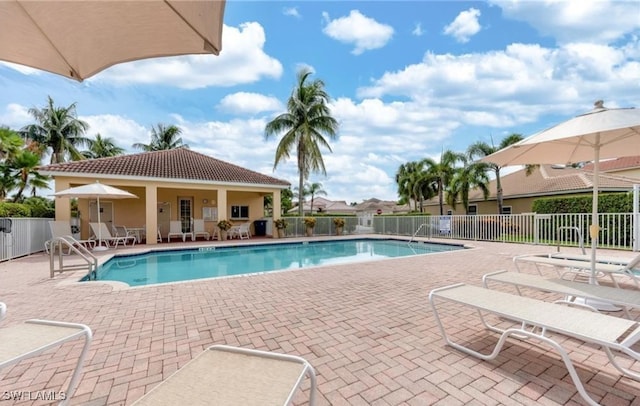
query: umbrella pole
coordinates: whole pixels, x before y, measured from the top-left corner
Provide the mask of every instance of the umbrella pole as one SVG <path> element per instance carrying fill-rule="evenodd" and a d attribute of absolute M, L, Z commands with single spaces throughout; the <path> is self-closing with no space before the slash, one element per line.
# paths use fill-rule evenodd
<path fill-rule="evenodd" d="M 592 219 L 590 228 L 591 246 L 591 270 L 589 282 L 592 284 L 596 284 L 596 255 L 599 232 L 598 209 L 599 176 L 599 166 L 600 144 L 600 134 L 597 134 L 594 150 L 594 154 L 593 185 L 592 214 Z"/>
<path fill-rule="evenodd" d="M 101 229 L 101 224 L 100 203 L 100 198 L 101 197 L 97 196 L 97 208 L 98 230 L 98 244 L 94 247 L 93 251 L 104 251 L 108 249 L 108 247 L 104 246 L 102 246 Z"/>

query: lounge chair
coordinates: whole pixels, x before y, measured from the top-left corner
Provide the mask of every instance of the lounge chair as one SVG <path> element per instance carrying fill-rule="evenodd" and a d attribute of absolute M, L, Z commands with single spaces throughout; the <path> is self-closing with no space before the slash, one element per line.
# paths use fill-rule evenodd
<path fill-rule="evenodd" d="M 484 360 L 493 360 L 498 356 L 507 339 L 511 336 L 521 339 L 530 338 L 548 345 L 558 353 L 565 365 L 578 392 L 590 406 L 599 404 L 587 393 L 568 353 L 562 344 L 564 339 L 556 340 L 550 333 L 558 333 L 584 342 L 601 346 L 607 355 L 612 365 L 623 374 L 640 381 L 640 374 L 618 364 L 613 351 L 618 355 L 624 354 L 636 361 L 640 361 L 640 353 L 629 348 L 640 340 L 640 323 L 583 309 L 538 300 L 474 286 L 459 284 L 432 290 L 428 296 L 435 318 L 446 344 L 458 350 Z M 447 334 L 438 309 L 444 302 L 465 306 L 476 309 L 482 323 L 487 329 L 501 334 L 492 352 L 487 354 L 481 353 L 461 344 L 454 342 Z M 487 313 L 520 323 L 504 330 L 489 324 L 482 313 Z M 455 329 L 465 331 L 468 327 L 466 323 L 462 330 L 459 326 Z M 580 347 L 587 351 L 589 347 Z"/>
<path fill-rule="evenodd" d="M 314 369 L 306 360 L 296 356 L 221 345 L 215 345 L 210 347 L 173 374 L 132 405 L 139 406 L 148 405 L 155 406 L 184 404 L 192 406 L 203 405 L 232 406 L 239 405 L 247 406 L 278 405 L 290 405 L 294 396 L 307 374 L 310 380 L 309 406 L 315 406 L 316 379 Z"/>
<path fill-rule="evenodd" d="M 632 318 L 628 312 L 628 308 L 640 309 L 640 290 L 630 289 L 624 289 L 608 286 L 579 282 L 557 278 L 552 278 L 548 279 L 538 275 L 506 271 L 502 270 L 486 274 L 482 277 L 484 287 L 491 288 L 490 284 L 497 283 L 510 285 L 514 286 L 518 294 L 522 295 L 522 288 L 527 288 L 539 291 L 556 293 L 565 296 L 568 302 L 575 302 L 576 298 L 581 298 L 585 299 L 585 304 L 602 302 L 610 304 L 614 306 L 621 306 L 625 309 L 625 313 L 628 318 Z"/>
<path fill-rule="evenodd" d="M 539 274 L 544 275 L 539 265 L 545 265 L 555 267 L 558 276 L 563 277 L 566 272 L 561 272 L 560 269 L 566 269 L 571 272 L 589 272 L 591 269 L 591 262 L 589 261 L 559 258 L 535 255 L 524 255 L 514 257 L 514 263 L 519 273 L 521 270 L 521 265 L 525 263 L 534 264 Z M 640 254 L 628 261 L 626 265 L 596 262 L 596 272 L 609 275 L 615 286 L 619 287 L 614 275 L 622 275 L 630 277 L 636 286 L 640 288 L 638 278 L 632 270 L 640 265 Z"/>
<path fill-rule="evenodd" d="M 250 223 L 243 223 L 238 225 L 234 225 L 229 231 L 229 237 L 232 239 L 236 237 L 240 239 L 249 239 L 250 237 Z"/>
<path fill-rule="evenodd" d="M 48 254 L 52 243 L 54 239 L 62 237 L 73 236 L 71 226 L 69 221 L 60 220 L 56 221 L 48 221 L 52 237 L 52 239 L 45 241 L 44 246 L 46 254 Z M 95 247 L 95 240 L 88 239 L 90 240 L 75 240 L 80 244 L 87 248 L 91 248 Z M 71 248 L 69 248 L 66 253 L 70 255 Z"/>
<path fill-rule="evenodd" d="M 92 339 L 92 332 L 86 325 L 80 324 L 45 320 L 31 319 L 21 324 L 0 328 L 0 369 L 13 365 L 27 358 L 35 356 L 47 350 L 60 345 L 68 341 L 83 337 L 85 341 L 84 345 L 72 374 L 71 379 L 66 389 L 60 392 L 66 394 L 60 405 L 67 405 L 76 389 L 85 357 Z M 4 319 L 6 312 L 6 307 L 5 303 L 0 303 L 0 320 Z"/>
<path fill-rule="evenodd" d="M 133 229 L 129 230 L 126 226 L 120 225 L 113 225 L 113 235 L 119 237 L 124 237 L 134 241 L 140 243 L 142 237 L 140 234 L 140 229 L 136 229 L 139 231 L 134 231 Z"/>
<path fill-rule="evenodd" d="M 168 234 L 167 235 L 167 241 L 170 242 L 172 237 L 178 237 L 182 238 L 182 241 L 185 242 L 186 240 L 186 236 L 189 234 L 191 235 L 193 240 L 193 235 L 192 233 L 186 233 L 182 231 L 182 223 L 179 219 L 175 221 L 170 221 L 170 229 Z"/>
<path fill-rule="evenodd" d="M 135 245 L 136 240 L 135 236 L 113 236 L 106 224 L 104 223 L 90 223 L 91 228 L 98 245 L 102 245 L 104 243 L 106 247 L 112 246 L 116 248 L 120 244 L 126 246 L 128 241 Z"/>
<path fill-rule="evenodd" d="M 203 219 L 194 219 L 193 222 L 193 237 L 195 240 L 199 236 L 203 236 L 206 240 L 210 240 L 211 237 L 210 233 L 205 230 L 205 224 Z"/>

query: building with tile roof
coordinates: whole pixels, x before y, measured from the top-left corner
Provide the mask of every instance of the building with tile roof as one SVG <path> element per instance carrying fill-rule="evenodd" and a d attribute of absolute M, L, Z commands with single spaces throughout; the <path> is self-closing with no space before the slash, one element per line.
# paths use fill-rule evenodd
<path fill-rule="evenodd" d="M 280 191 L 291 186 L 289 182 L 243 168 L 185 148 L 158 151 L 47 165 L 39 168 L 40 173 L 54 177 L 56 191 L 97 181 L 134 193 L 139 199 L 116 200 L 100 199 L 101 218 L 102 222 L 135 227 L 144 227 L 148 230 L 160 229 L 161 234 L 166 237 L 169 229 L 169 221 L 181 220 L 183 231 L 190 231 L 193 219 L 205 219 L 207 231 L 213 231 L 217 220 L 226 219 L 236 222 L 251 222 L 264 216 L 264 196 L 272 195 L 274 213 L 280 213 Z M 89 221 L 97 221 L 97 207 L 95 201 L 80 199 L 79 203 L 81 234 L 84 239 L 89 236 Z M 69 220 L 71 215 L 69 199 L 56 199 L 56 220 Z M 146 244 L 155 244 L 156 238 L 149 238 Z"/>
<path fill-rule="evenodd" d="M 528 176 L 525 169 L 501 176 L 505 214 L 531 213 L 534 200 L 544 197 L 592 194 L 593 188 L 593 172 L 583 169 L 551 165 L 540 165 Z M 493 179 L 489 185 L 490 196 L 486 201 L 480 190 L 472 190 L 469 197 L 470 205 L 470 214 L 497 214 L 496 183 Z M 634 184 L 640 183 L 640 177 L 630 177 L 615 175 L 607 173 L 600 173 L 599 180 L 599 193 L 628 192 L 632 190 Z M 424 211 L 434 215 L 439 215 L 439 206 L 437 197 L 423 203 Z M 452 214 L 466 214 L 462 204 L 458 204 L 455 209 L 445 204 L 445 213 Z"/>
<path fill-rule="evenodd" d="M 600 162 L 599 171 L 605 173 L 614 174 L 618 176 L 622 176 L 640 178 L 640 156 L 632 156 L 628 157 L 623 157 L 615 159 L 603 161 Z M 591 163 L 582 168 L 585 170 L 592 171 L 594 166 Z"/>

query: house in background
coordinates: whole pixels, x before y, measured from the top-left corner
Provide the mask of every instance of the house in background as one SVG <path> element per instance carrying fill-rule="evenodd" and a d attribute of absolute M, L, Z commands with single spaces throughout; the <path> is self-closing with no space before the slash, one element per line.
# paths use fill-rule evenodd
<path fill-rule="evenodd" d="M 633 156 L 629 157 L 624 157 L 611 160 L 601 161 L 599 167 L 599 171 L 602 173 L 607 173 L 612 175 L 630 177 L 640 179 L 640 156 Z M 582 169 L 586 171 L 593 171 L 593 164 L 589 164 L 584 166 Z"/>
<path fill-rule="evenodd" d="M 139 199 L 112 200 L 100 199 L 101 221 L 110 225 L 122 225 L 132 227 L 145 227 L 153 238 L 147 238 L 146 244 L 156 244 L 155 230 L 159 229 L 163 236 L 167 236 L 170 221 L 181 220 L 183 231 L 190 231 L 191 219 L 205 219 L 205 229 L 211 232 L 218 220 L 227 219 L 238 222 L 252 222 L 264 216 L 264 196 L 272 195 L 274 213 L 280 213 L 281 190 L 291 187 L 289 182 L 275 178 L 234 165 L 185 148 L 175 149 L 47 165 L 39 168 L 40 174 L 53 176 L 56 192 L 96 181 L 128 191 Z M 78 199 L 80 219 L 81 238 L 86 239 L 90 233 L 89 222 L 97 222 L 96 200 Z M 55 203 L 56 220 L 71 220 L 70 199 L 58 198 Z"/>
<path fill-rule="evenodd" d="M 399 205 L 394 201 L 385 201 L 374 198 L 371 198 L 360 203 L 355 206 L 356 212 L 361 213 L 388 214 L 395 214 L 408 213 L 412 210 L 408 204 L 404 205 Z"/>
<path fill-rule="evenodd" d="M 518 214 L 532 212 L 533 200 L 545 197 L 566 197 L 574 195 L 592 194 L 593 188 L 593 172 L 583 169 L 551 165 L 540 165 L 527 177 L 525 168 L 500 177 L 503 189 L 503 214 Z M 475 189 L 470 192 L 469 201 L 469 214 L 497 214 L 496 184 L 495 179 L 490 182 L 489 187 L 490 194 L 488 200 L 484 200 L 481 191 Z M 604 173 L 600 173 L 599 180 L 599 193 L 626 192 L 632 191 L 634 184 L 640 183 L 640 177 L 635 178 Z M 440 215 L 439 209 L 438 198 L 436 197 L 423 203 L 424 211 L 433 215 Z M 444 205 L 444 214 L 465 215 L 465 210 L 460 202 L 455 210 L 448 205 Z"/>
<path fill-rule="evenodd" d="M 311 200 L 303 202 L 303 213 L 308 214 L 313 210 L 313 214 L 320 213 L 325 214 L 348 215 L 355 214 L 355 207 L 347 204 L 346 201 L 334 201 L 321 197 L 315 197 L 313 200 L 313 209 L 311 206 Z M 295 214 L 299 211 L 297 206 L 288 211 L 289 214 Z"/>

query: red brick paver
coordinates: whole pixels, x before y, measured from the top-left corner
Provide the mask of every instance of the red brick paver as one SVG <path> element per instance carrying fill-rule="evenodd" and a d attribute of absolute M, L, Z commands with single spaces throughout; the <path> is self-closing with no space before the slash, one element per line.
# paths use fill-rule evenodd
<path fill-rule="evenodd" d="M 510 341 L 499 357 L 491 362 L 481 361 L 444 345 L 426 297 L 431 289 L 458 282 L 480 285 L 482 274 L 501 269 L 513 269 L 512 257 L 524 253 L 549 251 L 553 248 L 501 243 L 467 242 L 476 249 L 415 257 L 223 279 L 205 280 L 132 289 L 117 290 L 105 284 L 92 283 L 81 286 L 61 283 L 75 280 L 71 273 L 48 278 L 48 257 L 36 255 L 0 264 L 0 300 L 8 304 L 8 317 L 1 325 L 16 324 L 30 318 L 43 318 L 88 324 L 95 334 L 73 405 L 124 405 L 131 404 L 211 344 L 226 344 L 301 355 L 318 370 L 319 405 L 538 405 L 584 405 L 558 356 L 550 349 L 527 342 Z M 589 393 L 603 405 L 640 405 L 640 383 L 620 375 L 597 348 L 570 340 L 562 340 L 570 350 Z M 67 383 L 82 343 L 76 341 L 0 371 L 0 390 L 58 390 Z M 495 343 L 495 336 L 477 327 L 473 312 L 452 310 L 443 313 L 460 339 L 485 350 Z M 305 392 L 296 396 L 296 404 L 305 404 Z M 628 252 L 607 253 L 613 255 L 633 256 Z M 16 403 L 21 404 L 47 404 L 42 401 Z M 14 404 L 5 400 L 0 406 Z"/>

